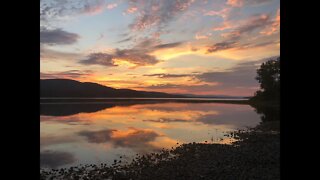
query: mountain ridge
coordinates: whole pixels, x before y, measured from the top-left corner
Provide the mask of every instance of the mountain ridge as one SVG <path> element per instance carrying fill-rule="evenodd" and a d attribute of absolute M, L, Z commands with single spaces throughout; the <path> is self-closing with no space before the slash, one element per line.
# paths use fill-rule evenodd
<path fill-rule="evenodd" d="M 183 98 L 187 96 L 159 92 L 145 91 L 140 91 L 129 89 L 118 89 L 91 82 L 82 82 L 74 80 L 68 79 L 40 79 L 40 97 L 45 98 L 53 98 L 70 97 L 74 98 L 79 97 L 79 98 L 88 97 L 100 98 L 115 97 L 143 97 L 166 98 Z"/>

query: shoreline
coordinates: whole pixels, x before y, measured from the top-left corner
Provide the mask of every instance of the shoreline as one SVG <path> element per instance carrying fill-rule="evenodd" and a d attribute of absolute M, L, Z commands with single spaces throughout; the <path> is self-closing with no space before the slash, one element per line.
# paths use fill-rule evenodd
<path fill-rule="evenodd" d="M 193 143 L 183 144 L 175 148 L 169 149 L 164 149 L 158 153 L 150 153 L 146 155 L 139 155 L 131 162 L 124 164 L 119 160 L 115 160 L 113 164 L 109 165 L 106 164 L 96 165 L 91 164 L 51 170 L 40 169 L 40 173 L 41 179 L 49 179 L 53 177 L 60 179 L 153 179 L 240 179 L 280 179 L 280 132 L 276 130 L 279 122 L 274 122 L 270 129 L 270 125 L 264 126 L 263 123 L 255 128 L 244 130 L 240 130 L 229 134 L 229 137 L 239 140 L 230 144 L 198 143 Z"/>

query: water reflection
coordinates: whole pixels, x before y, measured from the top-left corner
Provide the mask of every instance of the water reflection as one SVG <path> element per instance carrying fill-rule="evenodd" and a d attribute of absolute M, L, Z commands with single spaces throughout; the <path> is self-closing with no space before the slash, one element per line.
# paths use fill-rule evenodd
<path fill-rule="evenodd" d="M 111 103 L 85 104 L 41 104 L 40 124 L 41 126 L 41 167 L 62 167 L 80 164 L 91 163 L 111 163 L 120 156 L 131 157 L 137 153 L 141 154 L 159 150 L 163 148 L 170 148 L 176 146 L 177 142 L 182 143 L 211 141 L 212 142 L 218 142 L 226 132 L 247 127 L 254 127 L 260 123 L 260 117 L 251 106 L 247 105 L 226 104 L 216 103 L 177 103 L 171 102 L 161 103 L 157 102 L 147 103 Z M 50 161 L 57 158 L 56 163 Z"/>
<path fill-rule="evenodd" d="M 255 109 L 256 112 L 260 115 L 261 121 L 257 127 L 258 128 L 266 130 L 268 130 L 280 132 L 280 108 L 279 104 L 277 105 L 252 105 Z"/>
<path fill-rule="evenodd" d="M 55 151 L 54 151 L 47 150 L 40 153 L 40 163 L 41 167 L 57 168 L 58 167 L 62 165 L 70 164 L 76 161 L 76 160 L 73 154 L 72 153 Z"/>

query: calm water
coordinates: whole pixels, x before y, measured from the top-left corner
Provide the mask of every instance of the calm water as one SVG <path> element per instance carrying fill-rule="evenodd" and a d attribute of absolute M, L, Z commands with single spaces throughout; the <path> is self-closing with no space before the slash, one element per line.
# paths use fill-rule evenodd
<path fill-rule="evenodd" d="M 202 142 L 211 142 L 228 143 L 227 139 L 223 136 L 226 132 L 247 127 L 254 127 L 260 123 L 260 117 L 251 106 L 245 105 L 214 103 L 189 103 L 161 102 L 125 103 L 105 102 L 103 103 L 94 103 L 84 104 L 80 103 L 48 104 L 41 104 L 40 125 L 41 123 L 41 146 L 40 150 L 41 162 L 41 167 L 57 168 L 89 163 L 97 164 L 104 163 L 112 164 L 115 159 L 119 159 L 122 155 L 122 161 L 128 161 L 136 154 L 140 154 L 157 151 L 163 148 L 169 148 L 177 146 L 177 143 Z"/>

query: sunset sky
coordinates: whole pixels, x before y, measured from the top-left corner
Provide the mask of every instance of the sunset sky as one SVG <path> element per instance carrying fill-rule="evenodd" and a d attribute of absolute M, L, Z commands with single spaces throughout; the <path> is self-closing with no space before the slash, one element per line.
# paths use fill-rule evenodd
<path fill-rule="evenodd" d="M 251 96 L 260 87 L 255 79 L 257 66 L 268 58 L 280 55 L 280 5 L 279 0 L 41 0 L 40 15 L 40 45 L 41 49 L 40 60 L 41 67 L 40 71 L 41 79 L 64 78 L 97 83 L 116 88 L 128 88 L 132 89 L 173 93 L 209 95 L 224 95 Z"/>

